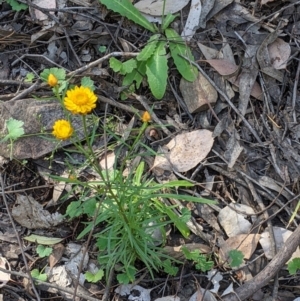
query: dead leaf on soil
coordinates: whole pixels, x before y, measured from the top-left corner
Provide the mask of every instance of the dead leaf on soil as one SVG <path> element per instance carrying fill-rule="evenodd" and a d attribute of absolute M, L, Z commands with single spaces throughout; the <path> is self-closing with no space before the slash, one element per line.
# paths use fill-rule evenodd
<path fill-rule="evenodd" d="M 184 259 L 184 255 L 182 251 L 182 247 L 188 248 L 187 249 L 191 252 L 197 250 L 198 250 L 203 254 L 207 254 L 211 252 L 212 251 L 210 247 L 206 245 L 199 243 L 189 243 L 179 246 L 175 247 L 167 246 L 164 247 L 164 253 L 165 253 L 169 256 L 178 260 L 182 260 Z"/>
<path fill-rule="evenodd" d="M 49 265 L 51 269 L 59 262 L 62 257 L 62 256 L 64 252 L 65 248 L 63 244 L 56 244 L 53 248 L 53 250 L 49 257 Z"/>
<path fill-rule="evenodd" d="M 170 295 L 172 296 L 167 296 L 155 299 L 154 301 L 180 301 L 180 298 L 178 296 Z"/>
<path fill-rule="evenodd" d="M 142 0 L 133 5 L 141 12 L 149 15 L 156 16 L 161 16 L 163 11 L 163 8 L 164 0 L 159 0 L 155 1 L 151 0 Z M 175 13 L 179 11 L 189 3 L 189 0 L 166 0 L 165 3 L 165 12 L 164 10 L 165 15 L 169 13 L 171 14 Z"/>
<path fill-rule="evenodd" d="M 260 238 L 260 234 L 240 234 L 235 236 L 228 238 L 225 242 L 226 247 L 223 245 L 220 246 L 221 250 L 220 255 L 222 259 L 222 261 L 224 261 L 228 259 L 228 250 L 236 250 L 234 249 L 240 250 L 243 254 L 245 259 L 250 259 L 250 258 L 255 250 L 256 250 L 257 244 Z"/>
<path fill-rule="evenodd" d="M 244 215 L 235 211 L 228 206 L 226 206 L 220 210 L 218 217 L 219 222 L 223 228 L 229 238 L 240 234 L 245 234 L 249 233 L 250 229 L 251 229 L 252 225 L 245 217 Z M 232 207 L 241 212 L 245 212 L 247 214 L 251 214 L 255 215 L 255 213 L 253 209 L 249 206 L 242 204 L 231 204 L 231 208 Z"/>
<path fill-rule="evenodd" d="M 57 212 L 52 214 L 42 208 L 44 207 L 36 201 L 30 196 L 26 196 L 18 194 L 16 200 L 15 205 L 12 209 L 12 215 L 15 220 L 21 225 L 29 229 L 49 229 L 49 228 L 57 225 L 63 221 L 63 216 Z"/>
<path fill-rule="evenodd" d="M 287 63 L 291 53 L 291 49 L 290 45 L 278 37 L 274 42 L 268 45 L 268 49 L 271 61 L 272 66 L 276 69 L 285 69 L 287 65 Z"/>
<path fill-rule="evenodd" d="M 293 232 L 284 228 L 274 226 L 273 229 L 275 240 L 276 247 L 277 251 L 281 249 L 282 248 L 289 237 Z M 268 259 L 272 259 L 273 257 L 271 249 L 271 245 L 270 240 L 269 233 L 268 229 L 264 229 L 266 230 L 261 234 L 261 237 L 259 241 L 264 251 L 265 255 Z M 300 256 L 300 251 L 299 246 L 294 253 L 292 255 L 288 262 L 295 258 L 299 258 Z"/>
<path fill-rule="evenodd" d="M 237 74 L 240 68 L 241 67 L 227 60 L 221 59 L 222 60 L 215 59 L 211 59 L 213 60 L 205 60 L 205 62 L 208 62 L 220 75 L 224 76 L 233 84 L 238 87 L 240 86 L 240 76 L 236 77 Z M 252 87 L 251 91 L 251 95 L 257 99 L 261 100 L 263 94 L 260 85 L 255 81 Z"/>
<path fill-rule="evenodd" d="M 33 0 L 32 3 L 42 8 L 51 9 L 56 9 L 56 0 Z M 30 9 L 31 15 L 32 18 L 41 21 L 47 20 L 48 18 L 48 16 L 41 11 L 37 9 L 33 8 L 35 9 Z M 54 12 L 50 12 L 50 14 L 54 14 Z"/>
<path fill-rule="evenodd" d="M 216 102 L 218 97 L 218 94 L 214 87 L 210 84 L 206 78 L 199 72 L 196 80 L 192 82 L 187 81 L 183 78 L 181 79 L 180 84 L 180 90 L 188 109 L 190 113 L 194 113 L 208 109 L 208 103 L 213 106 Z"/>
<path fill-rule="evenodd" d="M 181 34 L 181 37 L 186 41 L 190 41 L 194 35 L 198 26 L 200 21 L 200 17 L 202 8 L 202 5 L 200 0 L 192 0 L 188 17 L 183 30 Z"/>
<path fill-rule="evenodd" d="M 171 140 L 167 145 L 163 146 L 160 153 L 155 157 L 153 168 L 159 167 L 165 170 L 175 170 L 179 172 L 185 172 L 193 168 L 205 158 L 210 151 L 214 143 L 214 139 L 211 132 L 202 128 L 202 130 L 198 130 L 187 133 L 180 134 Z"/>
<path fill-rule="evenodd" d="M 4 287 L 10 279 L 10 275 L 11 274 L 0 271 L 0 288 Z M 11 270 L 11 268 L 9 263 L 5 257 L 0 257 L 0 266 L 2 269 Z"/>

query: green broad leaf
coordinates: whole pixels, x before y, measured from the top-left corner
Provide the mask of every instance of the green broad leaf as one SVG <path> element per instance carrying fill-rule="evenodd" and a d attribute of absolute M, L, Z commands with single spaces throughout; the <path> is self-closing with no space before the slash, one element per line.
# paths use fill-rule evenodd
<path fill-rule="evenodd" d="M 113 57 L 112 56 L 109 60 L 109 63 L 111 70 L 112 68 L 114 72 L 120 72 L 121 68 L 122 70 L 123 63 L 117 59 Z"/>
<path fill-rule="evenodd" d="M 28 5 L 21 3 L 15 0 L 6 0 L 6 1 L 10 6 L 11 4 L 11 6 L 14 11 L 18 11 L 25 10 L 28 8 Z"/>
<path fill-rule="evenodd" d="M 91 217 L 93 217 L 95 213 L 96 207 L 96 199 L 94 198 L 93 198 L 86 200 L 83 204 L 83 213 L 84 213 L 90 216 Z"/>
<path fill-rule="evenodd" d="M 175 18 L 179 16 L 179 14 L 177 14 L 173 15 L 169 13 L 164 17 L 163 21 L 162 28 L 161 27 L 162 31 L 165 31 L 169 26 L 175 19 Z"/>
<path fill-rule="evenodd" d="M 81 201 L 72 201 L 68 206 L 66 211 L 66 215 L 67 215 L 72 218 L 80 216 L 82 213 L 83 215 L 83 209 L 81 205 L 82 205 Z"/>
<path fill-rule="evenodd" d="M 59 81 L 64 81 L 66 77 L 66 73 L 64 69 L 55 67 L 48 69 L 44 69 L 40 74 L 41 79 L 46 82 L 47 82 L 49 74 L 53 74 L 58 80 Z"/>
<path fill-rule="evenodd" d="M 36 249 L 36 251 L 40 258 L 48 257 L 52 252 L 53 249 L 51 247 L 47 247 L 42 245 L 38 245 Z"/>
<path fill-rule="evenodd" d="M 184 208 L 181 209 L 181 214 L 182 214 L 180 218 L 182 222 L 187 223 L 189 220 L 190 222 L 191 216 L 191 211 L 188 209 L 184 207 Z"/>
<path fill-rule="evenodd" d="M 99 0 L 101 4 L 103 4 L 109 9 L 120 14 L 121 15 L 131 20 L 137 24 L 138 24 L 151 32 L 156 32 L 156 27 L 143 16 L 138 9 L 134 7 L 132 3 L 128 0 Z"/>
<path fill-rule="evenodd" d="M 101 53 L 105 53 L 107 49 L 107 47 L 103 45 L 102 45 L 98 47 L 98 51 Z"/>
<path fill-rule="evenodd" d="M 35 279 L 45 282 L 47 281 L 47 275 L 42 273 L 39 273 L 41 272 L 37 269 L 35 269 L 31 271 L 31 276 Z"/>
<path fill-rule="evenodd" d="M 94 81 L 90 79 L 92 78 L 88 77 L 83 77 L 81 80 L 81 86 L 90 88 L 93 92 L 95 90 Z"/>
<path fill-rule="evenodd" d="M 33 234 L 24 238 L 25 240 L 36 243 L 43 245 L 53 245 L 58 243 L 64 240 L 62 239 L 64 238 L 47 237 Z"/>
<path fill-rule="evenodd" d="M 121 284 L 125 284 L 125 285 L 130 283 L 131 280 L 130 279 L 127 274 L 123 273 L 122 274 L 118 274 L 117 277 L 118 282 Z"/>
<path fill-rule="evenodd" d="M 163 261 L 162 265 L 163 263 L 164 272 L 171 276 L 176 276 L 178 272 L 178 267 L 173 266 L 170 259 L 168 259 L 164 261 Z"/>
<path fill-rule="evenodd" d="M 151 36 L 146 45 L 141 51 L 137 57 L 137 60 L 140 61 L 145 61 L 149 59 L 153 54 L 155 50 L 160 37 L 162 36 L 159 34 L 154 34 L 156 35 Z"/>
<path fill-rule="evenodd" d="M 104 270 L 103 269 L 99 269 L 97 273 L 95 274 L 92 273 L 88 271 L 85 274 L 85 279 L 89 282 L 95 283 L 99 281 L 103 278 L 104 274 Z"/>
<path fill-rule="evenodd" d="M 208 271 L 212 269 L 214 264 L 213 261 L 208 260 L 206 256 L 201 254 L 200 254 L 195 266 L 195 268 L 204 272 Z"/>
<path fill-rule="evenodd" d="M 24 122 L 22 121 L 17 120 L 11 117 L 5 123 L 8 134 L 0 141 L 3 142 L 4 142 L 8 140 L 16 140 L 22 136 L 24 135 Z"/>
<path fill-rule="evenodd" d="M 229 265 L 232 267 L 236 267 L 240 266 L 243 262 L 243 260 L 244 256 L 242 252 L 238 250 L 232 250 L 228 252 L 229 260 Z"/>
<path fill-rule="evenodd" d="M 167 59 L 165 45 L 166 47 L 166 41 L 159 41 L 157 47 L 152 56 L 147 60 L 146 67 L 146 73 L 151 92 L 155 98 L 160 99 L 164 96 L 166 90 L 168 71 Z"/>
<path fill-rule="evenodd" d="M 195 61 L 190 49 L 185 43 L 181 37 L 174 29 L 168 28 L 165 31 L 166 37 L 168 38 L 169 42 L 169 46 L 171 53 L 171 55 L 177 68 L 177 69 L 183 77 L 185 79 L 190 82 L 194 81 L 197 77 L 198 76 L 198 72 L 197 68 L 180 55 L 182 55 L 189 58 L 190 60 L 194 62 Z"/>
<path fill-rule="evenodd" d="M 297 269 L 298 271 L 300 268 L 300 258 L 295 258 L 289 262 L 288 265 L 288 270 L 290 275 L 293 275 L 297 273 Z"/>
<path fill-rule="evenodd" d="M 135 59 L 131 59 L 127 61 L 122 64 L 122 67 L 120 71 L 120 74 L 124 75 L 128 73 L 130 73 L 137 67 L 137 63 Z"/>
<path fill-rule="evenodd" d="M 31 83 L 35 77 L 35 74 L 31 72 L 28 72 L 26 75 L 25 80 L 24 78 L 24 82 L 26 82 Z"/>
<path fill-rule="evenodd" d="M 125 75 L 125 76 L 122 83 L 123 86 L 128 86 L 132 84 L 134 82 L 136 82 L 136 88 L 138 89 L 140 86 L 145 75 L 146 71 L 146 61 L 138 61 L 137 64 L 137 68 L 135 69 L 131 72 Z"/>

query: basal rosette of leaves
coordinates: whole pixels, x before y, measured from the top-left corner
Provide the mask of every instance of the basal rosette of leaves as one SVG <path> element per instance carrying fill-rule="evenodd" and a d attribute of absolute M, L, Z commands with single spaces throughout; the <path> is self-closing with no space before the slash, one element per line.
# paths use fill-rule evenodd
<path fill-rule="evenodd" d="M 118 72 L 124 76 L 122 86 L 128 86 L 127 94 L 132 92 L 140 87 L 142 81 L 146 76 L 151 92 L 155 98 L 160 99 L 164 96 L 167 87 L 168 69 L 168 55 L 170 54 L 177 69 L 183 78 L 189 81 L 193 81 L 197 78 L 198 72 L 197 68 L 188 61 L 195 61 L 190 49 L 178 33 L 173 29 L 168 27 L 177 16 L 169 14 L 164 18 L 160 29 L 148 21 L 133 5 L 129 0 L 98 0 L 108 8 L 116 12 L 138 24 L 153 33 L 144 47 L 136 58 L 123 62 L 114 58 L 110 58 L 110 66 L 114 72 Z M 126 91 L 121 96 L 122 100 L 126 98 Z"/>

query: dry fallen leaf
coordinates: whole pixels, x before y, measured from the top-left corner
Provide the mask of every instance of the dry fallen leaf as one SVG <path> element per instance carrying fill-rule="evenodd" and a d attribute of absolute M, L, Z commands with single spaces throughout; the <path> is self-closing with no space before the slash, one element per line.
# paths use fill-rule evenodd
<path fill-rule="evenodd" d="M 190 113 L 193 113 L 209 109 L 208 108 L 208 102 L 212 107 L 217 100 L 218 94 L 214 87 L 210 84 L 206 78 L 199 72 L 196 80 L 192 82 L 187 81 L 183 78 L 181 79 L 180 84 L 180 90 L 188 109 Z"/>
<path fill-rule="evenodd" d="M 153 168 L 159 167 L 165 170 L 173 170 L 180 172 L 185 172 L 193 168 L 205 158 L 210 151 L 213 145 L 214 139 L 212 136 L 212 132 L 202 129 L 178 135 L 174 138 L 166 145 L 162 149 L 162 150 L 155 158 Z"/>
<path fill-rule="evenodd" d="M 278 37 L 274 42 L 268 45 L 268 49 L 271 61 L 272 66 L 276 69 L 285 69 L 287 65 L 287 63 L 291 53 L 291 49 L 290 45 Z"/>
<path fill-rule="evenodd" d="M 10 275 L 11 274 L 0 271 L 0 288 L 1 288 L 7 284 L 7 283 L 10 279 Z M 11 268 L 10 265 L 6 258 L 2 257 L 0 257 L 0 267 L 3 269 L 9 270 L 10 272 Z"/>
<path fill-rule="evenodd" d="M 225 242 L 226 248 L 224 248 L 222 244 L 221 248 L 223 252 L 220 253 L 220 255 L 225 255 L 225 258 L 221 258 L 225 261 L 228 257 L 227 250 L 232 250 L 236 249 L 241 251 L 243 254 L 245 259 L 249 259 L 255 250 L 256 250 L 257 244 L 260 238 L 260 234 L 241 234 L 228 238 Z"/>
<path fill-rule="evenodd" d="M 60 258 L 61 259 L 64 252 L 65 248 L 63 244 L 59 243 L 60 244 L 56 244 L 53 248 L 53 250 L 49 257 L 49 265 L 51 269 L 55 266 L 55 264 L 59 262 Z"/>
<path fill-rule="evenodd" d="M 202 8 L 201 1 L 199 0 L 192 0 L 192 1 L 188 17 L 184 28 L 182 32 L 181 37 L 186 41 L 190 41 L 195 33 L 200 21 L 201 10 Z"/>
<path fill-rule="evenodd" d="M 141 0 L 134 5 L 140 12 L 154 16 L 161 16 L 163 12 L 163 8 L 164 0 L 159 0 L 155 1 L 151 0 Z M 189 0 L 166 0 L 165 3 L 165 12 L 164 10 L 165 15 L 169 13 L 171 14 L 175 13 L 180 10 L 189 3 Z"/>

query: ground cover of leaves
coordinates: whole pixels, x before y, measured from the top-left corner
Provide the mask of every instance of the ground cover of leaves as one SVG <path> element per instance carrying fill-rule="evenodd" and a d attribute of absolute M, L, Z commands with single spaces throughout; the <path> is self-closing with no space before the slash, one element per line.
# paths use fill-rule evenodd
<path fill-rule="evenodd" d="M 26 2 L 30 8 L 16 12 L 6 2 L 2 2 L 0 13 L 0 88 L 1 110 L 0 129 L 4 136 L 6 122 L 10 117 L 25 121 L 26 134 L 38 134 L 42 128 L 51 132 L 51 124 L 63 114 L 53 99 L 49 88 L 37 78 L 45 68 L 64 68 L 75 84 L 84 76 L 89 76 L 94 81 L 98 98 L 97 108 L 93 112 L 122 138 L 127 139 L 126 132 L 141 123 L 133 118 L 137 112 L 151 111 L 154 119 L 142 138 L 149 148 L 166 153 L 164 157 L 146 157 L 149 173 L 158 181 L 167 181 L 175 178 L 189 180 L 196 184 L 190 191 L 178 191 L 216 200 L 218 204 L 211 206 L 184 202 L 180 205 L 189 209 L 193 215 L 188 224 L 192 234 L 185 240 L 176 229 L 170 229 L 166 247 L 170 256 L 180 259 L 182 245 L 209 256 L 214 263 L 214 271 L 202 272 L 197 270 L 193 261 L 186 261 L 175 277 L 157 272 L 153 280 L 141 264 L 135 286 L 121 288 L 114 276 L 106 282 L 102 280 L 92 284 L 86 281 L 78 285 L 78 275 L 88 270 L 94 273 L 97 269 L 97 251 L 92 242 L 88 247 L 85 240 L 77 241 L 76 236 L 80 233 L 84 217 L 70 221 L 64 220 L 66 206 L 73 200 L 61 201 L 71 186 L 49 179 L 48 173 L 69 176 L 64 151 L 56 152 L 50 167 L 48 158 L 55 145 L 41 138 L 20 139 L 15 146 L 13 156 L 16 160 L 8 160 L 9 152 L 6 144 L 0 142 L 2 191 L 0 216 L 0 268 L 0 295 L 3 300 L 34 300 L 48 298 L 59 300 L 73 300 L 74 289 L 81 300 L 156 300 L 163 297 L 168 300 L 271 300 L 292 301 L 300 297 L 299 274 L 289 275 L 286 263 L 293 258 L 299 258 L 300 231 L 298 214 L 300 165 L 299 129 L 299 55 L 300 1 L 190 1 L 175 1 L 165 7 L 172 13 L 179 13 L 172 26 L 184 39 L 191 49 L 199 68 L 198 78 L 194 83 L 183 80 L 170 60 L 167 89 L 163 98 L 158 101 L 152 96 L 146 81 L 126 99 L 122 101 L 122 75 L 111 70 L 108 58 L 115 56 L 124 61 L 139 52 L 149 38 L 149 33 L 134 23 L 108 10 L 98 1 L 72 1 Z M 106 155 L 101 151 L 104 141 L 97 141 L 94 147 L 99 153 L 99 161 L 108 163 L 118 147 L 113 136 L 108 137 L 112 152 Z M 239 249 L 243 254 L 243 264 L 233 269 L 226 261 L 231 249 Z M 51 276 L 42 284 L 31 285 L 27 275 L 34 270 Z M 140 1 L 138 8 L 158 17 L 153 3 Z M 28 240 L 31 234 L 49 238 L 48 243 L 54 249 L 41 248 L 35 236 Z M 94 176 L 86 165 L 79 173 L 86 180 Z M 188 18 L 201 5 L 200 17 Z M 77 154 L 71 157 L 76 162 L 83 162 L 83 158 Z M 11 213 L 16 223 L 16 229 L 11 224 Z M 72 150 L 72 146 L 65 142 L 66 150 Z M 85 247 L 88 251 L 86 258 L 82 258 Z M 48 97 L 43 103 L 37 97 Z M 32 83 L 29 73 L 34 73 Z"/>

